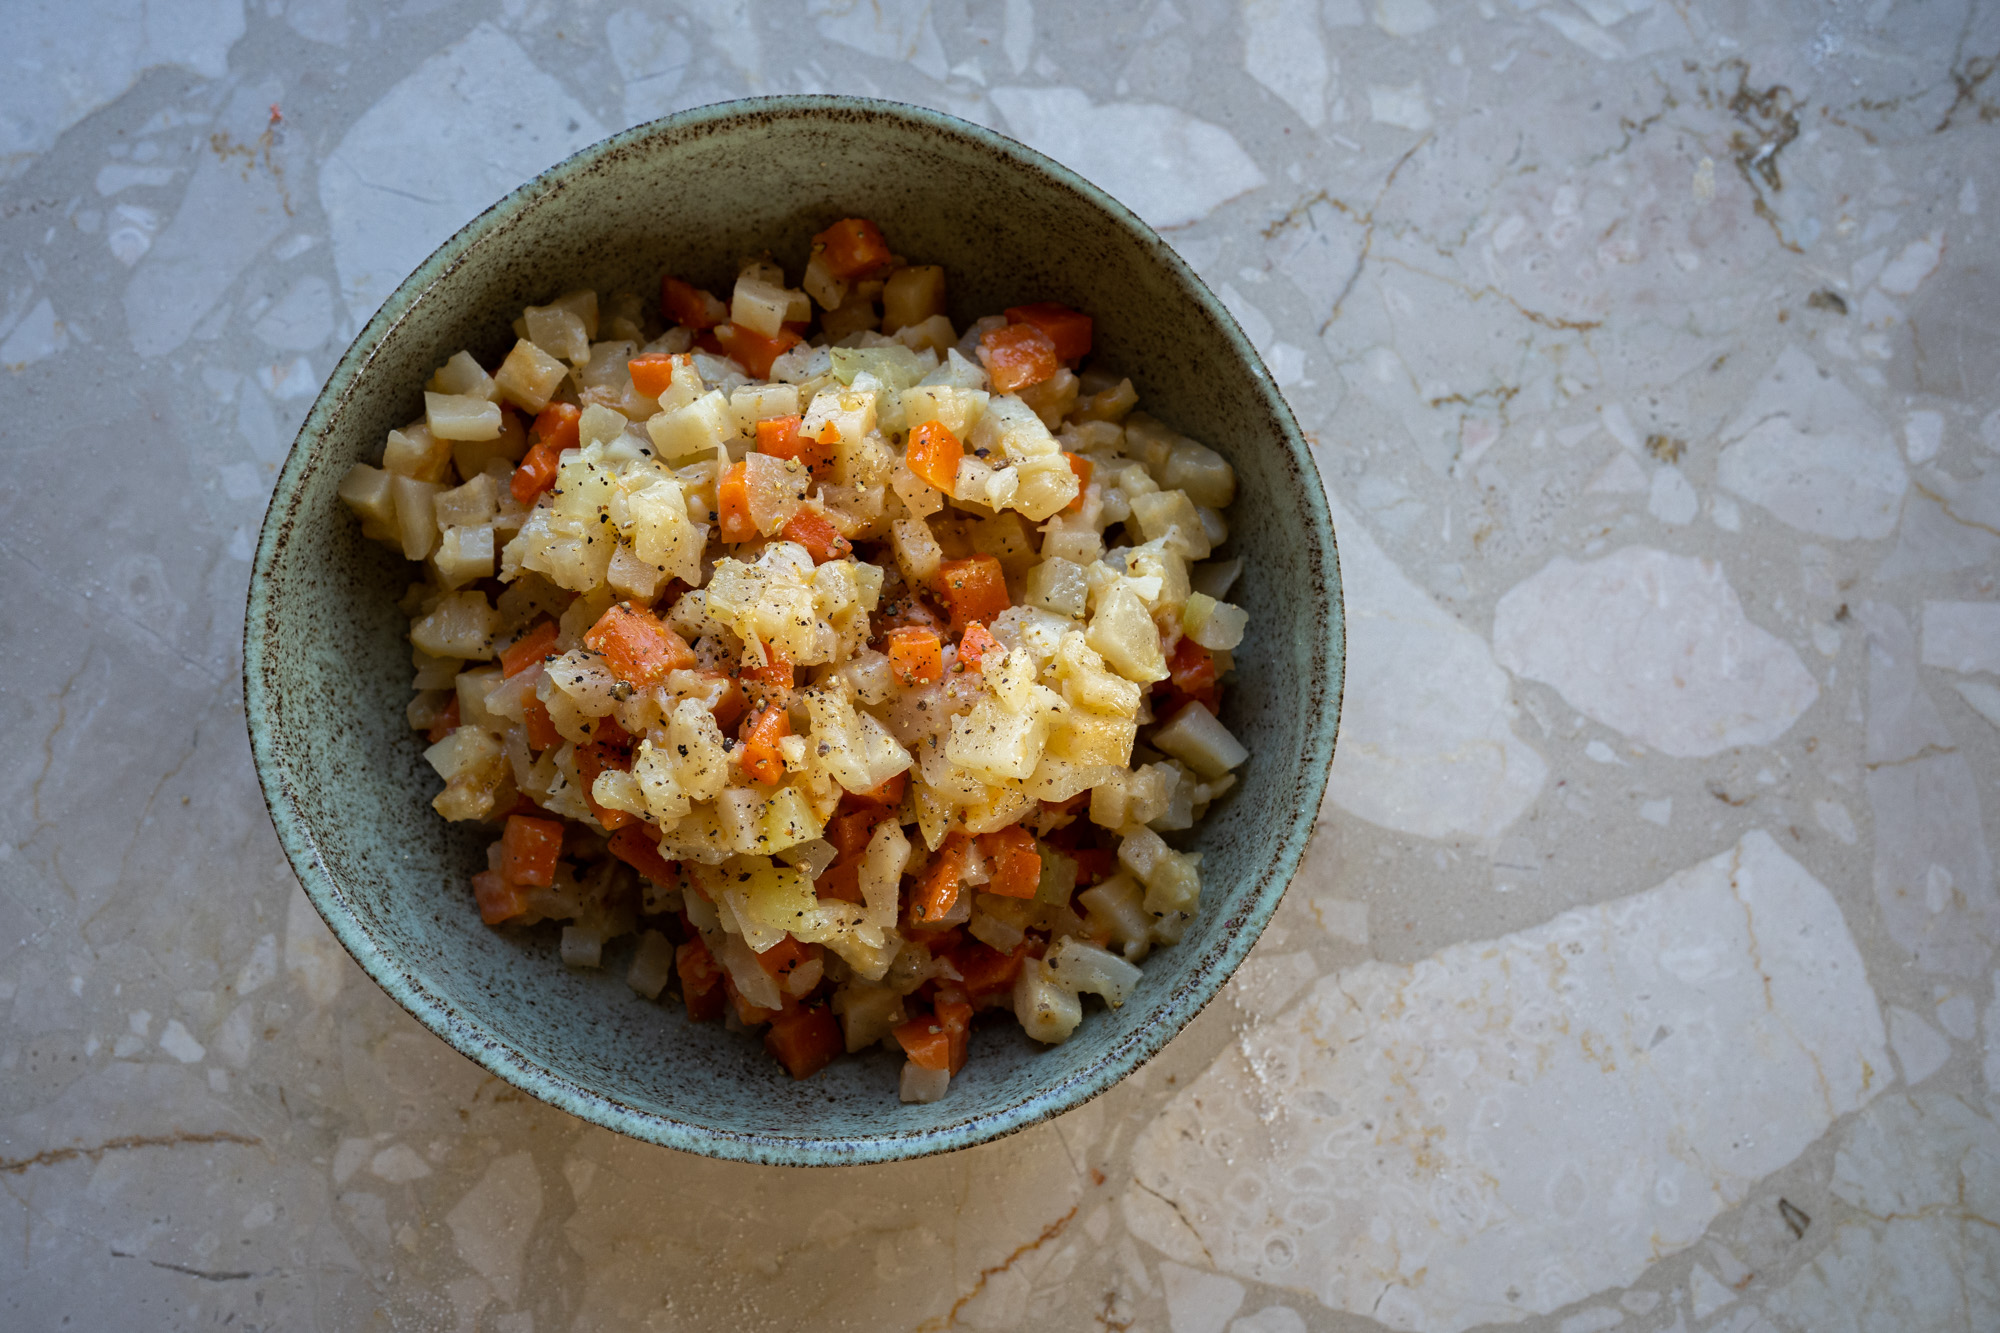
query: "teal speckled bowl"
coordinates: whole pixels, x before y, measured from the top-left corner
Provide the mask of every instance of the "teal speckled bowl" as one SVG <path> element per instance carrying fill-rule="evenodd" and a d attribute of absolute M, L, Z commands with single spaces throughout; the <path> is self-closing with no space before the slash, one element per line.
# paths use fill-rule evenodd
<path fill-rule="evenodd" d="M 1270 377 L 1236 324 L 1173 251 L 1129 211 L 1060 165 L 995 133 L 926 109 L 839 97 L 779 97 L 706 107 L 620 133 L 547 171 L 472 220 L 401 285 L 346 352 L 307 418 L 279 480 L 257 549 L 243 645 L 246 711 L 257 769 L 278 835 L 309 896 L 353 958 L 399 1003 L 457 1050 L 527 1092 L 586 1119 L 650 1142 L 723 1158 L 786 1164 L 868 1163 L 979 1144 L 1063 1112 L 1104 1091 L 1163 1046 L 1211 999 L 1251 948 L 1299 863 L 1321 800 L 1338 722 L 1344 639 L 1334 536 L 1312 456 Z M 940 1103 L 904 1106 L 895 1097 L 899 1060 L 873 1051 L 794 1083 L 753 1039 L 634 996 L 622 978 L 631 943 L 608 949 L 604 971 L 569 971 L 559 961 L 554 930 L 496 931 L 481 925 L 468 886 L 491 830 L 444 823 L 428 807 L 438 786 L 403 719 L 411 667 L 398 601 L 410 568 L 361 534 L 335 493 L 351 463 L 378 458 L 386 431 L 421 413 L 421 383 L 448 354 L 467 346 L 490 365 L 511 345 L 510 321 L 524 305 L 578 285 L 649 290 L 667 269 L 721 289 L 742 255 L 770 250 L 796 275 L 815 231 L 846 214 L 876 218 L 900 254 L 947 266 L 954 322 L 1032 299 L 1057 299 L 1094 315 L 1098 356 L 1130 375 L 1147 410 L 1227 455 L 1239 474 L 1230 548 L 1247 562 L 1236 597 L 1251 616 L 1224 719 L 1253 752 L 1238 789 L 1183 841 L 1204 853 L 1202 908 L 1181 943 L 1149 958 L 1136 996 L 1117 1012 L 1092 1006 L 1070 1043 L 1043 1049 L 1007 1023 L 978 1026 L 969 1063 Z"/>

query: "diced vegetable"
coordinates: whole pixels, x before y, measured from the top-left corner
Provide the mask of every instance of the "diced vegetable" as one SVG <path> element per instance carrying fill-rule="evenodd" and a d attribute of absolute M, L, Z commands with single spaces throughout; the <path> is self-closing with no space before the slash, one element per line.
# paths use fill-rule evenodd
<path fill-rule="evenodd" d="M 586 646 L 603 655 L 612 673 L 621 680 L 644 688 L 661 682 L 670 671 L 685 670 L 696 666 L 696 657 L 682 638 L 647 611 L 624 602 L 607 609 L 585 636 Z"/>
<path fill-rule="evenodd" d="M 650 353 L 628 360 L 627 367 L 634 389 L 645 397 L 658 399 L 672 387 L 676 357 L 662 353 Z"/>
<path fill-rule="evenodd" d="M 792 733 L 785 709 L 770 706 L 753 714 L 746 720 L 739 738 L 736 761 L 741 768 L 757 781 L 773 786 L 784 778 L 784 764 L 778 742 Z"/>
<path fill-rule="evenodd" d="M 822 258 L 828 271 L 837 279 L 847 281 L 873 273 L 890 262 L 892 256 L 880 229 L 870 220 L 846 217 L 814 237 L 815 250 Z"/>
<path fill-rule="evenodd" d="M 985 657 L 997 649 L 1004 654 L 1005 649 L 980 622 L 975 621 L 966 627 L 958 646 L 958 660 L 966 667 L 973 670 L 980 670 Z"/>
<path fill-rule="evenodd" d="M 520 815 L 509 815 L 501 839 L 502 857 L 501 874 L 510 884 L 546 887 L 552 884 L 563 835 L 563 826 L 560 821 Z"/>
<path fill-rule="evenodd" d="M 785 1067 L 795 1080 L 809 1078 L 827 1065 L 844 1047 L 839 1024 L 825 1006 L 814 1005 L 781 1014 L 773 1020 L 765 1039 L 766 1047 Z"/>
<path fill-rule="evenodd" d="M 916 688 L 934 683 L 942 675 L 941 640 L 935 631 L 917 627 L 899 627 L 888 631 L 887 649 L 895 679 L 905 688 Z"/>
<path fill-rule="evenodd" d="M 1031 325 L 1048 337 L 1060 362 L 1075 362 L 1088 355 L 1091 349 L 1093 323 L 1090 316 L 1054 302 L 1041 302 L 1007 309 L 1003 313 L 1010 325 Z"/>
<path fill-rule="evenodd" d="M 997 391 L 1006 395 L 1042 382 L 1056 373 L 1060 366 L 1055 343 L 1034 324 L 1011 324 L 986 331 L 979 340 L 978 355 Z"/>
<path fill-rule="evenodd" d="M 737 543 L 754 540 L 759 533 L 750 513 L 746 463 L 738 462 L 729 468 L 718 483 L 718 516 L 722 540 L 729 543 Z"/>
<path fill-rule="evenodd" d="M 945 313 L 945 271 L 940 265 L 906 266 L 890 274 L 883 291 L 883 331 L 889 333 L 920 324 Z"/>
<path fill-rule="evenodd" d="M 1017 824 L 979 837 L 978 846 L 992 864 L 992 880 L 985 886 L 987 892 L 1010 898 L 1035 898 L 1041 877 L 1042 860 L 1032 835 Z"/>
<path fill-rule="evenodd" d="M 986 555 L 978 555 L 963 559 L 942 561 L 937 576 L 939 591 L 951 615 L 953 628 L 961 633 L 972 621 L 990 622 L 1011 605 L 1002 568 L 997 558 Z"/>
<path fill-rule="evenodd" d="M 757 378 L 768 378 L 773 360 L 801 340 L 796 333 L 781 329 L 775 335 L 765 335 L 744 324 L 727 323 L 716 326 L 714 336 L 726 354 L 743 366 L 748 373 Z"/>
<path fill-rule="evenodd" d="M 801 418 L 797 414 L 757 421 L 755 430 L 758 452 L 785 459 L 795 460 L 807 469 L 815 480 L 825 480 L 833 467 L 835 451 L 832 444 L 800 433 Z"/>
<path fill-rule="evenodd" d="M 962 443 L 941 420 L 930 420 L 917 425 L 910 435 L 906 459 L 910 471 L 938 490 L 948 494 L 952 494 L 960 464 L 965 457 Z"/>
<path fill-rule="evenodd" d="M 676 323 L 697 330 L 709 329 L 728 318 L 728 308 L 715 296 L 672 276 L 662 278 L 661 304 L 664 316 Z"/>

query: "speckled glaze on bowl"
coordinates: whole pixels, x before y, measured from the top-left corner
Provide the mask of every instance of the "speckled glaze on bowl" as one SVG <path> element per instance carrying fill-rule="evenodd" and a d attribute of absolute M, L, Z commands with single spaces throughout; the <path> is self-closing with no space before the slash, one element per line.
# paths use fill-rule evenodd
<path fill-rule="evenodd" d="M 424 1025 L 497 1076 L 576 1115 L 643 1140 L 711 1156 L 781 1164 L 867 1164 L 982 1143 L 1063 1112 L 1104 1091 L 1163 1046 L 1216 994 L 1269 919 L 1302 854 L 1322 797 L 1338 720 L 1344 641 L 1334 536 L 1314 463 L 1288 409 L 1238 326 L 1170 248 L 1125 208 L 1057 163 L 995 133 L 926 109 L 843 97 L 782 97 L 704 107 L 621 133 L 546 171 L 465 226 L 399 287 L 349 348 L 306 419 L 278 483 L 257 549 L 245 629 L 245 701 L 256 766 L 279 838 L 310 898 L 359 965 Z M 1058 299 L 1094 315 L 1098 357 L 1130 375 L 1147 410 L 1226 454 L 1240 477 L 1231 549 L 1246 560 L 1236 598 L 1251 614 L 1224 718 L 1253 752 L 1239 788 L 1182 841 L 1204 853 L 1202 908 L 1181 943 L 1149 958 L 1137 994 L 1118 1012 L 1093 1007 L 1069 1044 L 1042 1049 L 1006 1023 L 976 1029 L 969 1063 L 941 1103 L 903 1106 L 894 1094 L 899 1061 L 879 1051 L 838 1062 L 812 1079 L 794 1083 L 754 1040 L 635 996 L 622 980 L 631 942 L 610 948 L 602 972 L 569 971 L 558 961 L 553 930 L 496 931 L 481 925 L 467 887 L 491 830 L 442 822 L 428 807 L 437 785 L 403 719 L 411 667 L 398 601 L 410 569 L 360 533 L 335 493 L 352 462 L 377 459 L 386 431 L 421 413 L 421 385 L 435 365 L 463 345 L 491 365 L 511 344 L 510 323 L 522 306 L 578 285 L 651 291 L 664 270 L 725 290 L 740 256 L 769 250 L 797 274 L 814 231 L 846 214 L 877 218 L 900 254 L 947 266 L 954 323 L 1025 300 Z"/>

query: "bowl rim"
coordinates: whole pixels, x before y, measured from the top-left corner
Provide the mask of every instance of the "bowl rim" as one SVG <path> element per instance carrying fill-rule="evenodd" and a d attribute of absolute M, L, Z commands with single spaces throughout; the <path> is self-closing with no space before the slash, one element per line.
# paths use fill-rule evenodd
<path fill-rule="evenodd" d="M 1072 170 L 1007 135 L 937 110 L 897 101 L 832 94 L 794 94 L 728 100 L 688 109 L 611 134 L 546 168 L 478 214 L 430 253 L 390 294 L 345 349 L 300 427 L 275 485 L 255 552 L 247 599 L 242 658 L 245 715 L 259 787 L 284 853 L 312 905 L 356 963 L 390 998 L 455 1050 L 511 1084 L 582 1119 L 645 1142 L 714 1158 L 764 1164 L 831 1166 L 906 1160 L 990 1142 L 1073 1109 L 1111 1088 L 1164 1047 L 1212 1001 L 1257 941 L 1296 872 L 1323 803 L 1344 691 L 1344 608 L 1332 519 L 1311 449 L 1270 373 L 1230 312 L 1171 246 L 1126 206 Z M 286 792 L 284 763 L 270 728 L 269 658 L 261 631 L 271 616 L 271 575 L 299 512 L 298 484 L 316 443 L 336 425 L 386 337 L 489 238 L 573 177 L 649 138 L 713 133 L 745 119 L 814 119 L 831 113 L 858 114 L 962 139 L 1027 168 L 1092 205 L 1182 283 L 1249 369 L 1306 485 L 1305 502 L 1324 539 L 1317 541 L 1320 582 L 1328 591 L 1316 649 L 1333 670 L 1321 716 L 1307 726 L 1306 771 L 1296 776 L 1299 805 L 1249 894 L 1238 894 L 1220 938 L 1147 1020 L 1093 1062 L 996 1109 L 933 1128 L 854 1137 L 763 1134 L 729 1130 L 632 1106 L 508 1048 L 376 945 L 321 857 L 310 820 Z"/>

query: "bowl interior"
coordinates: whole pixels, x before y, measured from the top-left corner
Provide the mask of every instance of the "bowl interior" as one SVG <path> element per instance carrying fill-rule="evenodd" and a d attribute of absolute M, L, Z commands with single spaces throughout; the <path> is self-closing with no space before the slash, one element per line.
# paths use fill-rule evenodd
<path fill-rule="evenodd" d="M 1087 1100 L 1153 1053 L 1209 1000 L 1254 940 L 1294 870 L 1321 798 L 1337 720 L 1343 648 L 1335 548 L 1319 480 L 1294 423 L 1240 332 L 1170 250 L 1130 214 L 1061 168 L 998 136 L 929 111 L 850 99 L 788 98 L 712 107 L 627 132 L 551 170 L 472 222 L 402 286 L 354 343 L 308 418 L 279 483 L 257 556 L 245 643 L 246 699 L 256 760 L 279 834 L 312 899 L 356 958 L 399 1002 L 464 1053 L 537 1096 L 642 1139 L 722 1157 L 804 1163 L 883 1160 L 957 1147 L 1003 1134 Z M 568 971 L 556 957 L 554 928 L 500 932 L 481 926 L 466 884 L 492 831 L 440 821 L 427 806 L 437 784 L 403 719 L 411 667 L 399 599 L 411 570 L 360 532 L 335 495 L 348 466 L 377 459 L 385 432 L 421 413 L 421 385 L 436 363 L 465 346 L 490 365 L 510 346 L 517 311 L 574 286 L 651 291 L 666 270 L 725 291 L 741 256 L 769 251 L 797 275 L 814 231 L 847 214 L 876 218 L 900 255 L 946 265 L 954 323 L 1031 299 L 1058 299 L 1094 315 L 1098 361 L 1131 375 L 1144 408 L 1230 457 L 1240 479 L 1229 548 L 1246 562 L 1235 596 L 1252 617 L 1224 718 L 1254 753 L 1240 784 L 1183 843 L 1203 852 L 1203 908 L 1180 945 L 1153 954 L 1136 996 L 1117 1012 L 1093 1007 L 1069 1044 L 1043 1049 L 1002 1023 L 976 1028 L 971 1061 L 942 1103 L 908 1107 L 895 1100 L 898 1060 L 876 1051 L 795 1083 L 751 1039 L 635 996 L 622 981 L 631 941 L 609 948 L 602 972 Z"/>

